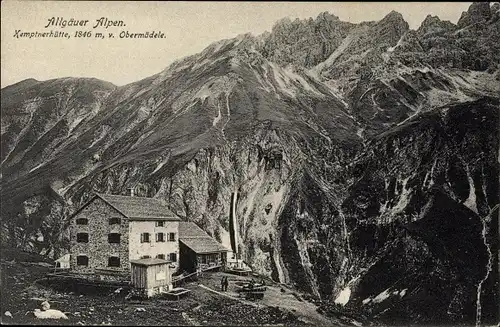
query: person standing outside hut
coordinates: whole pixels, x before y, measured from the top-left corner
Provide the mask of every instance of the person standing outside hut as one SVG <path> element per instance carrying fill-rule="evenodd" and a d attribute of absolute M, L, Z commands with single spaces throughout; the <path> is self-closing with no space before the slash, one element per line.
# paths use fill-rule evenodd
<path fill-rule="evenodd" d="M 225 277 L 224 275 L 221 279 L 221 291 L 224 291 L 225 281 Z"/>
<path fill-rule="evenodd" d="M 226 291 L 228 290 L 228 286 L 229 282 L 228 283 L 228 278 L 226 275 L 223 279 L 223 290 Z"/>

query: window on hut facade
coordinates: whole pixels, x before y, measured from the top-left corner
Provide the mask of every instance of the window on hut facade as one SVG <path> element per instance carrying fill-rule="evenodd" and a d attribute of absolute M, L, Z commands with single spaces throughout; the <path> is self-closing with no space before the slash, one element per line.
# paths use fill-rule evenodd
<path fill-rule="evenodd" d="M 88 233 L 77 233 L 77 242 L 80 243 L 88 243 L 89 239 L 89 237 Z"/>
<path fill-rule="evenodd" d="M 115 256 L 112 256 L 108 258 L 108 267 L 120 267 L 120 258 Z"/>
<path fill-rule="evenodd" d="M 168 233 L 168 241 L 171 242 L 176 241 L 175 236 L 176 238 L 175 233 Z"/>
<path fill-rule="evenodd" d="M 88 266 L 88 262 L 89 260 L 87 256 L 83 255 L 79 255 L 78 257 L 77 255 L 77 265 L 80 266 Z"/>
<path fill-rule="evenodd" d="M 177 253 L 170 253 L 169 256 L 169 260 L 173 262 L 176 262 L 177 260 Z"/>
<path fill-rule="evenodd" d="M 165 259 L 165 254 L 158 254 L 156 257 L 156 258 L 161 259 Z"/>
<path fill-rule="evenodd" d="M 142 233 L 141 236 L 141 243 L 149 243 L 150 241 L 150 234 L 148 233 Z"/>
<path fill-rule="evenodd" d="M 157 233 L 156 236 L 156 242 L 165 242 L 165 233 Z"/>
<path fill-rule="evenodd" d="M 121 219 L 116 217 L 112 217 L 114 218 L 110 218 L 109 221 L 109 225 L 114 225 L 119 224 L 117 225 L 121 224 Z"/>
<path fill-rule="evenodd" d="M 143 255 L 145 256 L 141 256 L 141 259 L 148 259 L 152 257 L 148 255 Z"/>
<path fill-rule="evenodd" d="M 156 227 L 164 227 L 165 225 L 165 221 L 156 221 Z"/>
<path fill-rule="evenodd" d="M 121 234 L 117 233 L 112 233 L 108 234 L 108 242 L 113 244 L 118 243 L 119 245 L 120 241 Z"/>
<path fill-rule="evenodd" d="M 76 224 L 79 225 L 88 225 L 88 219 L 86 218 L 79 218 L 77 219 L 76 220 Z"/>

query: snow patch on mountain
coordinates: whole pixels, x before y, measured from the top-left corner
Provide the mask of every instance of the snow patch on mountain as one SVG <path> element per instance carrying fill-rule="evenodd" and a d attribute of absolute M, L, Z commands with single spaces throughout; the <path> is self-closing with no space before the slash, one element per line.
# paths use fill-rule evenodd
<path fill-rule="evenodd" d="M 314 87 L 301 76 L 295 73 L 291 67 L 284 69 L 271 62 L 269 64 L 273 72 L 273 76 L 279 87 L 282 92 L 287 94 L 291 96 L 296 96 L 299 90 L 305 90 L 318 96 L 322 96 L 324 95 Z"/>
<path fill-rule="evenodd" d="M 404 35 L 403 35 L 398 41 L 396 45 L 392 47 L 388 47 L 386 51 L 389 52 L 393 52 L 397 47 L 401 46 Z"/>
<path fill-rule="evenodd" d="M 334 303 L 340 304 L 344 306 L 345 305 L 349 302 L 351 293 L 351 291 L 350 287 L 346 287 L 341 291 L 334 301 Z"/>
<path fill-rule="evenodd" d="M 168 156 L 164 159 L 163 159 L 158 163 L 156 167 L 151 173 L 152 174 L 156 173 L 158 171 L 166 164 L 167 164 L 170 158 L 170 155 Z"/>
<path fill-rule="evenodd" d="M 391 296 L 391 291 L 390 293 L 389 289 L 386 289 L 375 297 L 372 301 L 372 302 L 377 303 L 379 303 L 387 299 Z"/>
<path fill-rule="evenodd" d="M 83 115 L 81 116 L 80 116 L 75 119 L 70 123 L 68 133 L 69 134 L 87 117 Z"/>
<path fill-rule="evenodd" d="M 39 164 L 33 168 L 29 171 L 30 173 L 36 170 L 42 166 L 45 165 L 45 162 L 41 162 L 43 163 Z"/>
<path fill-rule="evenodd" d="M 476 200 L 476 196 L 475 192 L 476 192 L 474 185 L 474 181 L 468 169 L 466 169 L 467 173 L 467 177 L 469 185 L 469 193 L 468 198 L 464 201 L 464 205 L 476 213 L 478 213 L 477 205 Z"/>
<path fill-rule="evenodd" d="M 352 33 L 345 37 L 342 42 L 335 50 L 325 61 L 320 63 L 311 69 L 310 70 L 311 74 L 318 77 L 320 80 L 320 75 L 323 70 L 324 69 L 333 65 L 338 57 L 350 46 L 350 44 L 358 38 L 360 34 L 356 33 Z"/>
<path fill-rule="evenodd" d="M 398 194 L 398 190 L 396 189 L 395 195 L 399 195 L 398 202 L 392 207 L 389 206 L 389 200 L 388 200 L 380 206 L 380 214 L 381 218 L 384 223 L 388 223 L 392 221 L 391 217 L 392 218 L 403 211 L 409 203 L 411 199 L 411 194 L 413 191 L 410 187 L 407 188 L 407 184 L 411 177 L 409 176 L 405 178 L 400 182 L 398 179 L 397 183 L 401 183 L 401 187 L 402 189 L 401 194 Z M 388 189 L 389 185 L 388 181 L 386 179 L 386 190 Z"/>

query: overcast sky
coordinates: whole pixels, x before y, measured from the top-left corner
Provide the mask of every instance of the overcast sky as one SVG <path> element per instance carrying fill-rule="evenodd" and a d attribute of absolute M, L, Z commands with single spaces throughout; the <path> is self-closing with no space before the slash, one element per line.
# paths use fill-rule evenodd
<path fill-rule="evenodd" d="M 353 22 L 379 20 L 392 10 L 400 12 L 411 27 L 416 30 L 428 13 L 456 23 L 463 11 L 467 10 L 471 3 L 373 2 L 326 3 L 248 2 L 95 2 L 74 1 L 68 2 L 54 1 L 1 1 L 1 87 L 29 78 L 44 80 L 60 77 L 96 77 L 120 86 L 157 73 L 177 59 L 200 51 L 214 41 L 233 37 L 239 34 L 250 32 L 256 35 L 271 29 L 274 23 L 283 17 L 298 18 L 316 17 L 319 13 L 327 11 L 336 15 L 342 20 Z M 165 34 L 165 39 L 121 39 L 117 36 L 113 39 L 75 38 L 74 34 L 77 30 L 118 34 L 122 30 L 133 32 L 160 31 Z M 34 32 L 67 31 L 71 35 L 70 39 L 53 38 L 37 39 L 14 38 L 15 30 L 23 32 Z M 62 17 L 66 19 L 90 20 L 86 27 L 45 27 L 51 17 Z M 122 20 L 127 26 L 92 29 L 96 19 L 106 17 L 112 20 Z"/>

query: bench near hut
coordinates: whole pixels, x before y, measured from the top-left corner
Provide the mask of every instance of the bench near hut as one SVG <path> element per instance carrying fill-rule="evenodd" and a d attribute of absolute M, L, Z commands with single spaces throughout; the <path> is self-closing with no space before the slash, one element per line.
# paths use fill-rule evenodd
<path fill-rule="evenodd" d="M 236 282 L 236 286 L 237 288 L 236 290 L 240 297 L 242 296 L 250 300 L 262 299 L 267 288 L 263 283 L 254 283 L 253 280 L 249 282 Z"/>

